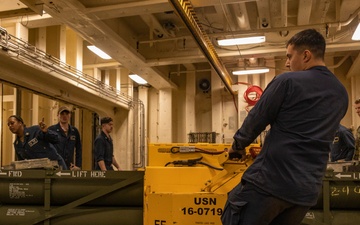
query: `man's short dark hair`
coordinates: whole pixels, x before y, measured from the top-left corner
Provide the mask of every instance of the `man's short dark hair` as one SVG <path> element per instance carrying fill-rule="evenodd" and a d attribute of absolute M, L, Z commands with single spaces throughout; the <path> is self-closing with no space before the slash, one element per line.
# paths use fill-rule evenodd
<path fill-rule="evenodd" d="M 324 59 L 326 44 L 326 42 L 322 34 L 321 34 L 317 31 L 314 29 L 306 29 L 296 34 L 286 43 L 286 47 L 290 46 L 288 45 L 293 45 L 295 50 L 300 51 L 308 50 L 317 58 L 319 58 Z"/>
<path fill-rule="evenodd" d="M 360 102 L 360 98 L 355 100 L 355 104 L 359 104 Z"/>
<path fill-rule="evenodd" d="M 100 122 L 101 122 L 101 125 L 109 123 L 114 120 L 110 117 L 103 117 Z"/>

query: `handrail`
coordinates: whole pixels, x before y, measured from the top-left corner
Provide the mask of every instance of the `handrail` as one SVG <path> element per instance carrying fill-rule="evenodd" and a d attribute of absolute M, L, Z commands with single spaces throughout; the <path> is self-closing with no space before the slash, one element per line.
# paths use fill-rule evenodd
<path fill-rule="evenodd" d="M 49 54 L 10 34 L 4 28 L 0 27 L 0 46 L 2 50 L 8 52 L 9 55 L 15 58 L 19 59 L 20 62 L 25 63 L 31 66 L 36 67 L 43 69 L 47 69 L 49 74 L 54 73 L 68 78 L 76 82 L 93 91 L 95 91 L 107 98 L 111 98 L 118 102 L 128 105 L 129 107 L 133 107 L 134 101 L 132 97 L 126 94 L 121 92 L 113 87 L 91 76 L 86 74 L 75 68 L 63 62 Z"/>

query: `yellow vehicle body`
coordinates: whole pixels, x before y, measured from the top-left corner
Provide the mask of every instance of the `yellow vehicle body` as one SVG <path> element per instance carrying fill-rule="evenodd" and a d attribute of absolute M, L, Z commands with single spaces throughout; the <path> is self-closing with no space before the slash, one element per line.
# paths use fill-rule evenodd
<path fill-rule="evenodd" d="M 220 217 L 227 198 L 227 194 L 234 186 L 240 182 L 241 177 L 247 166 L 251 164 L 252 160 L 249 149 L 253 147 L 259 148 L 259 145 L 253 144 L 247 148 L 245 160 L 232 161 L 228 160 L 228 149 L 232 146 L 229 144 L 150 144 L 148 150 L 148 165 L 145 170 L 144 186 L 145 190 L 144 203 L 144 225 L 168 225 L 172 224 L 187 225 L 201 225 L 206 224 L 217 225 L 221 225 Z"/>

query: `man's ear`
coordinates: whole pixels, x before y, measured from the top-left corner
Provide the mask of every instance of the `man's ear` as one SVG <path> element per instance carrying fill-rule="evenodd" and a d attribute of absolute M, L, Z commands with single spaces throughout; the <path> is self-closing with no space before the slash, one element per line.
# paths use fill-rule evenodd
<path fill-rule="evenodd" d="M 303 60 L 307 63 L 308 62 L 309 62 L 312 56 L 310 51 L 306 50 L 305 50 L 303 54 L 304 54 Z"/>

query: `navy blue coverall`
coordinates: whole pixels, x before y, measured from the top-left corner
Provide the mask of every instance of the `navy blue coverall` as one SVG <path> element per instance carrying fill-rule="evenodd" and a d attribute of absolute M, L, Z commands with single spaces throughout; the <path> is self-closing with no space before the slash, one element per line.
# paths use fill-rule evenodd
<path fill-rule="evenodd" d="M 59 140 L 57 144 L 55 144 L 57 151 L 63 158 L 68 168 L 71 168 L 71 164 L 75 164 L 78 167 L 82 167 L 82 146 L 79 132 L 77 128 L 69 124 L 69 127 L 67 135 L 65 133 L 61 127 L 59 122 L 56 124 L 51 126 L 47 129 L 55 131 L 58 135 L 59 136 Z M 74 158 L 74 154 L 75 156 L 75 161 Z"/>
<path fill-rule="evenodd" d="M 104 160 L 105 165 L 107 170 L 113 170 L 112 164 L 113 156 L 113 143 L 112 139 L 107 137 L 105 133 L 102 130 L 101 132 L 96 138 L 94 142 L 95 156 L 95 170 L 101 170 L 98 164 L 98 161 Z"/>
<path fill-rule="evenodd" d="M 355 150 L 355 138 L 351 131 L 347 128 L 342 125 L 340 125 L 338 130 L 336 132 L 333 142 L 331 146 L 331 151 L 330 158 L 332 162 L 343 159 L 346 161 L 351 161 L 353 158 Z"/>
<path fill-rule="evenodd" d="M 259 212 L 264 211 L 268 214 L 276 213 L 273 201 L 286 204 L 303 207 L 306 213 L 307 208 L 316 204 L 329 157 L 330 145 L 333 140 L 335 132 L 348 107 L 348 98 L 347 91 L 337 78 L 324 66 L 316 66 L 304 71 L 286 72 L 275 77 L 268 85 L 260 99 L 245 119 L 242 126 L 235 134 L 232 148 L 239 151 L 244 149 L 255 140 L 268 125 L 272 126 L 267 133 L 261 152 L 243 174 L 242 180 L 229 194 L 222 218 L 223 224 L 230 225 L 268 224 L 266 218 L 256 218 Z M 273 199 L 270 203 L 263 202 L 254 202 L 254 198 L 242 193 L 251 190 L 257 190 L 253 193 Z M 292 224 L 293 218 L 287 218 L 280 223 L 274 224 Z M 252 210 L 246 209 L 252 205 L 248 203 L 260 204 Z M 248 217 L 242 217 L 241 213 L 245 210 Z M 304 216 L 303 211 L 298 214 Z"/>
<path fill-rule="evenodd" d="M 14 142 L 14 147 L 18 160 L 33 159 L 47 158 L 51 160 L 57 160 L 59 165 L 65 170 L 68 169 L 62 157 L 58 154 L 54 145 L 59 141 L 58 136 L 54 131 L 48 130 L 46 133 L 42 132 L 39 126 L 35 125 L 36 126 L 26 127 L 24 129 L 24 142 L 21 142 L 18 136 Z"/>

